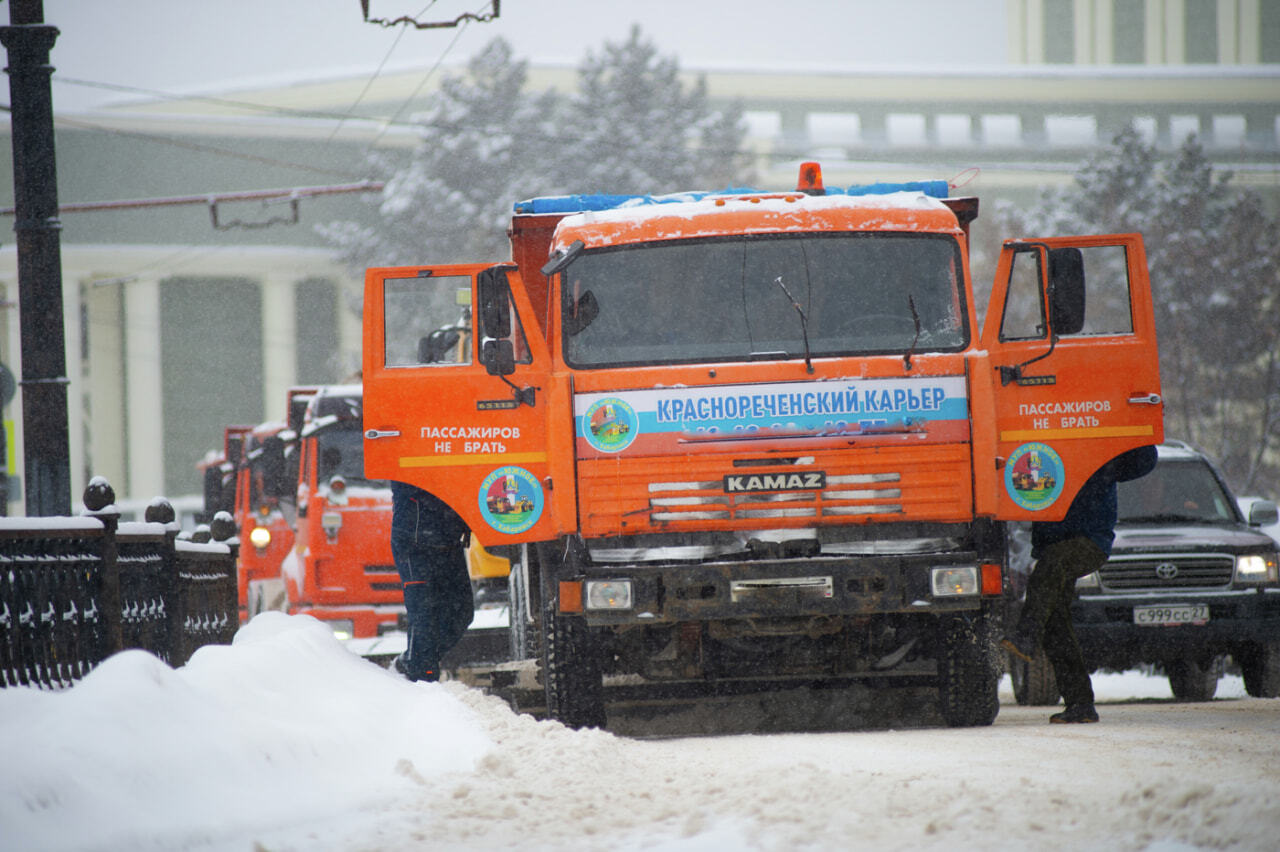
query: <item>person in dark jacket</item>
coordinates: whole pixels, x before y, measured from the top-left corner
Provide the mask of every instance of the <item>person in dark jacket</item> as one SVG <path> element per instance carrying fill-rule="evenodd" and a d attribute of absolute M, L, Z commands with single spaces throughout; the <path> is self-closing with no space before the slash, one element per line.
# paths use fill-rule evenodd
<path fill-rule="evenodd" d="M 458 515 L 446 504 L 428 492 L 408 484 L 391 481 L 392 507 L 391 546 L 394 561 L 401 579 L 408 623 L 408 648 L 393 661 L 394 668 L 411 681 L 438 681 L 442 657 L 460 641 L 474 617 L 474 600 L 464 553 L 468 528 Z"/>
<path fill-rule="evenodd" d="M 1118 509 L 1118 482 L 1141 478 L 1155 468 L 1157 454 L 1154 445 L 1130 450 L 1104 465 L 1085 482 L 1061 521 L 1032 523 L 1032 556 L 1036 561 L 1029 579 L 1024 605 L 1014 631 L 1003 638 L 1002 647 L 1029 663 L 1040 643 L 1053 669 L 1066 709 L 1050 717 L 1050 723 L 1090 723 L 1098 721 L 1091 682 L 1072 622 L 1070 610 L 1076 580 L 1098 570 L 1107 561 L 1112 548 Z"/>

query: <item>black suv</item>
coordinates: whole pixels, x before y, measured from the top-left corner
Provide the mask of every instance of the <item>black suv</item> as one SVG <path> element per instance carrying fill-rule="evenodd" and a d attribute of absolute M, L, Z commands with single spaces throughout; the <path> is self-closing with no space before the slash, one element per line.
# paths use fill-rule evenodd
<path fill-rule="evenodd" d="M 1227 654 L 1239 665 L 1249 696 L 1280 697 L 1280 582 L 1276 542 L 1257 527 L 1276 522 L 1277 506 L 1269 501 L 1256 501 L 1245 519 L 1220 473 L 1207 457 L 1184 443 L 1170 442 L 1158 447 L 1158 463 L 1151 475 L 1119 485 L 1119 520 L 1113 553 L 1101 570 L 1079 580 L 1071 614 L 1089 669 L 1127 670 L 1146 664 L 1161 665 L 1178 700 L 1209 700 L 1214 696 Z M 1054 704 L 1059 699 L 1051 668 L 1041 652 L 1031 664 L 1010 660 L 1015 696 L 1021 704 Z"/>

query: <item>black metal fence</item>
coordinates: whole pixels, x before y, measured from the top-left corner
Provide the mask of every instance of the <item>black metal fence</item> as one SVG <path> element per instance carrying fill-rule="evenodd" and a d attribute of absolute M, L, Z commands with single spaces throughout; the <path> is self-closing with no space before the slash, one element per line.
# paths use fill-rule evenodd
<path fill-rule="evenodd" d="M 0 519 L 0 687 L 22 685 L 58 688 L 70 685 L 111 654 L 130 647 L 148 651 L 177 668 L 201 645 L 229 643 L 238 626 L 235 524 L 229 514 L 223 512 L 191 534 L 180 532 L 172 505 L 160 499 L 147 508 L 144 522 L 121 522 L 109 484 L 96 478 L 84 492 L 85 513 L 79 517 Z"/>

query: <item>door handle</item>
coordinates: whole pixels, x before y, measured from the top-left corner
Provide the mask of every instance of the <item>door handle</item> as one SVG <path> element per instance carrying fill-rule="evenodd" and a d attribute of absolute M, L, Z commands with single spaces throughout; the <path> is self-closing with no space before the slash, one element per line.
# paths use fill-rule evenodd
<path fill-rule="evenodd" d="M 1152 393 L 1128 397 L 1128 403 L 1136 405 L 1158 405 L 1162 403 L 1162 397 L 1158 394 Z"/>
<path fill-rule="evenodd" d="M 370 440 L 389 437 L 398 437 L 402 434 L 397 430 L 387 430 L 369 429 L 364 432 L 364 437 Z"/>

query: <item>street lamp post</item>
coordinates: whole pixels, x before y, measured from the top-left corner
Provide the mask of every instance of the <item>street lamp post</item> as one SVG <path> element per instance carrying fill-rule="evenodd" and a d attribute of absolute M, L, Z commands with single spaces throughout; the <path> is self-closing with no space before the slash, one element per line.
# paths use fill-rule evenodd
<path fill-rule="evenodd" d="M 0 42 L 8 50 L 15 201 L 15 230 L 18 267 L 21 339 L 21 387 L 23 406 L 25 512 L 31 516 L 70 515 L 69 441 L 66 362 L 60 254 L 60 230 L 52 107 L 50 51 L 60 31 L 43 22 L 42 0 L 10 0 L 10 25 L 0 27 Z"/>

